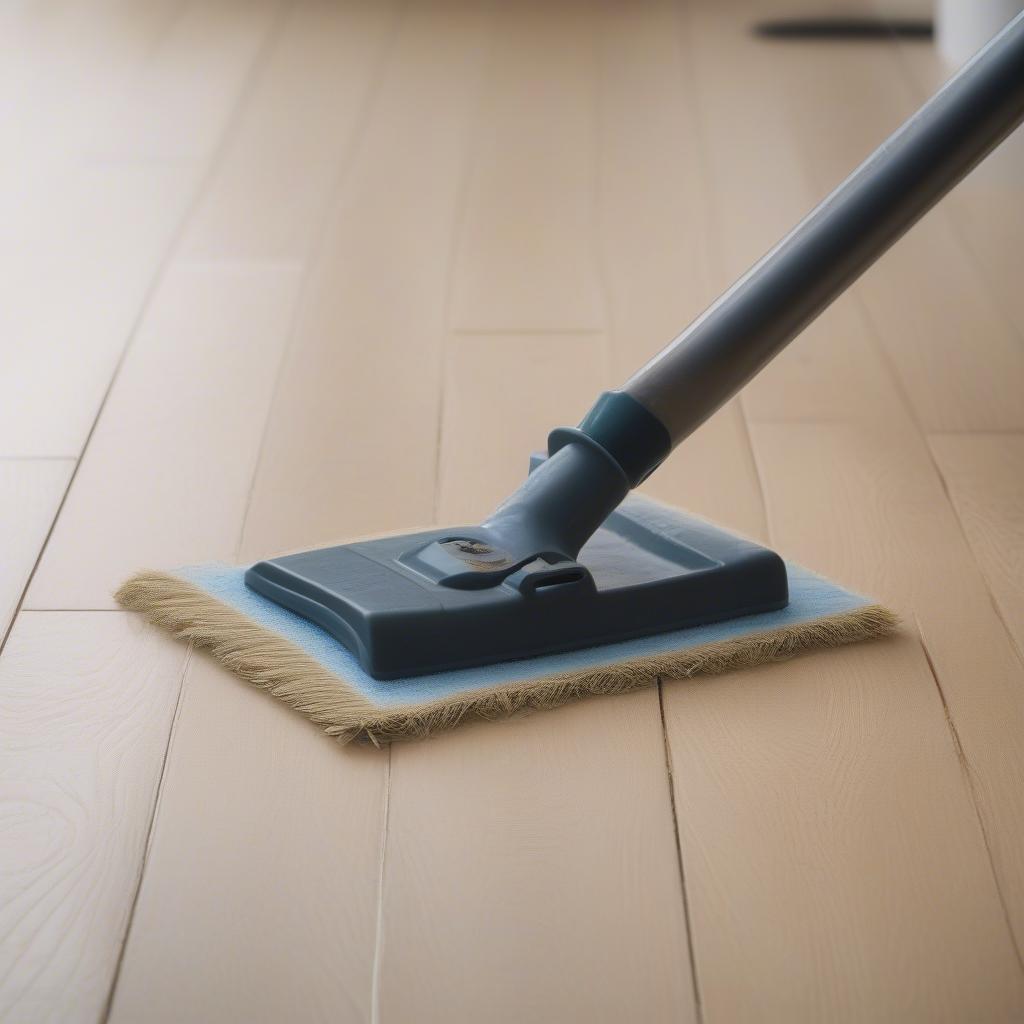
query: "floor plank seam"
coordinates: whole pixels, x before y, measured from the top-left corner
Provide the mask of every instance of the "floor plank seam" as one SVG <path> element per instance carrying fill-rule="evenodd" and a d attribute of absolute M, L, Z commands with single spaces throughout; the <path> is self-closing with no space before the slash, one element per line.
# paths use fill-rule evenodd
<path fill-rule="evenodd" d="M 500 327 L 491 326 L 481 327 L 463 326 L 450 328 L 450 334 L 458 336 L 530 336 L 594 336 L 606 334 L 607 328 L 587 327 Z"/>
<path fill-rule="evenodd" d="M 78 459 L 70 475 L 66 486 L 51 520 L 30 571 L 13 610 L 6 630 L 0 640 L 0 656 L 1 658 L 17 621 L 24 609 L 24 603 L 28 592 L 46 550 L 47 545 L 53 533 L 62 510 L 67 500 L 81 461 Z M 88 437 L 93 433 L 91 428 L 84 444 L 88 445 Z"/>
<path fill-rule="evenodd" d="M 690 971 L 691 975 L 697 1024 L 703 1024 L 704 1018 L 700 984 L 697 966 L 690 905 L 688 896 L 678 814 L 675 793 L 675 781 L 664 706 L 664 681 L 660 676 L 656 683 L 666 773 L 679 879 L 680 883 Z"/>
<path fill-rule="evenodd" d="M 928 438 L 963 437 L 979 438 L 990 437 L 1002 438 L 1013 437 L 1024 437 L 1024 430 L 1017 428 L 1010 428 L 1000 429 L 986 428 L 982 430 L 938 430 L 932 429 L 927 431 Z"/>
<path fill-rule="evenodd" d="M 929 439 L 931 436 L 956 435 L 965 434 L 971 436 L 976 432 L 970 431 L 928 431 L 919 419 L 908 392 L 904 389 L 903 381 L 876 329 L 866 304 L 858 294 L 857 300 L 870 342 L 881 361 L 889 378 L 896 389 L 903 405 L 924 446 L 930 466 L 939 483 L 961 538 L 982 581 L 988 598 L 1018 660 L 1024 665 L 1024 654 L 1018 645 L 1013 633 L 1000 608 L 983 567 L 971 543 L 958 509 Z M 976 433 L 1010 434 L 1019 435 L 1021 431 L 986 431 Z"/>
<path fill-rule="evenodd" d="M 393 746 L 389 745 L 385 766 L 382 814 L 382 828 L 379 852 L 378 886 L 376 916 L 376 924 L 371 982 L 370 1024 L 380 1024 L 380 989 L 381 967 L 384 948 L 384 891 L 386 875 L 386 860 L 389 831 L 390 799 L 392 771 Z"/>
<path fill-rule="evenodd" d="M 984 585 L 987 596 L 997 618 L 1007 636 L 1009 644 L 1022 668 L 1024 670 L 1024 653 L 1018 644 L 1017 639 L 999 604 L 983 566 L 972 544 L 945 475 L 926 434 L 924 439 L 929 458 L 939 482 L 946 500 L 952 511 L 960 536 L 968 550 Z"/>
<path fill-rule="evenodd" d="M 288 7 L 282 2 L 276 17 L 272 19 L 247 71 L 235 102 L 227 118 L 225 128 L 204 172 L 192 195 L 152 276 L 130 326 L 111 375 L 92 420 L 53 518 L 13 612 L 9 626 L 0 643 L 0 657 L 24 605 L 25 599 L 29 591 L 86 456 L 89 446 L 136 339 L 152 300 L 174 259 L 185 230 L 212 178 L 213 173 L 231 135 L 233 127 L 250 94 L 258 76 L 258 69 L 268 53 L 276 31 Z"/>
<path fill-rule="evenodd" d="M 125 609 L 118 607 L 91 607 L 59 608 L 55 607 L 39 608 L 26 606 L 21 609 L 21 614 L 31 614 L 64 613 L 83 614 L 104 613 L 125 614 Z"/>
<path fill-rule="evenodd" d="M 929 440 L 930 436 L 955 435 L 963 434 L 974 435 L 973 431 L 928 431 L 920 421 L 898 373 L 876 331 L 865 303 L 858 297 L 858 303 L 864 318 L 870 340 L 898 394 L 910 419 L 923 443 L 931 468 L 941 487 L 948 507 L 954 519 L 958 531 L 984 584 L 990 602 L 1015 654 L 1024 667 L 1024 654 L 1018 646 L 1015 638 L 997 602 L 988 579 L 970 541 L 945 477 Z M 1020 434 L 1020 431 L 984 431 L 977 433 Z"/>
<path fill-rule="evenodd" d="M 145 877 L 145 871 L 148 863 L 163 796 L 163 787 L 176 728 L 182 705 L 186 679 L 194 657 L 194 648 L 190 645 L 186 653 L 179 680 L 174 709 L 170 722 L 153 798 L 153 804 L 146 830 L 146 839 L 134 886 L 119 950 L 100 1021 L 105 1024 L 109 1021 L 138 903 Z"/>
<path fill-rule="evenodd" d="M 992 850 L 991 840 L 982 814 L 973 772 L 961 742 L 958 730 L 954 721 L 920 621 L 915 614 L 914 622 L 923 654 L 937 691 L 957 758 L 969 792 L 979 830 L 985 849 L 993 881 L 1020 971 L 1024 974 L 1024 955 L 1014 930 L 1008 904 L 1001 885 Z"/>
<path fill-rule="evenodd" d="M 887 377 L 891 383 L 904 410 L 920 437 L 926 438 L 926 430 L 901 373 L 890 353 L 884 339 L 884 332 L 880 330 L 873 317 L 868 303 L 864 298 L 858 285 L 854 285 L 851 291 L 860 319 L 864 326 L 869 343 L 880 361 Z"/>
<path fill-rule="evenodd" d="M 381 47 L 353 130 L 351 143 L 324 205 L 324 215 L 306 248 L 302 278 L 296 294 L 287 332 L 287 337 L 275 369 L 275 380 L 263 419 L 262 429 L 240 523 L 235 553 L 236 559 L 243 545 L 257 480 L 264 455 L 272 416 L 280 391 L 282 375 L 293 350 L 297 329 L 298 319 L 313 270 L 327 238 L 331 214 L 334 210 L 363 143 L 372 112 L 377 100 L 409 5 L 404 4 L 397 11 L 386 41 Z"/>
<path fill-rule="evenodd" d="M 947 206 L 943 213 L 958 244 L 976 273 L 992 308 L 1010 332 L 1019 341 L 1024 342 L 1024 336 L 1011 310 L 1007 309 L 1001 294 L 990 286 L 989 278 L 973 244 L 963 228 L 961 219 L 954 206 Z M 897 46 L 894 61 L 898 76 L 903 82 L 912 106 L 924 103 L 929 97 L 919 87 L 909 66 L 904 42 Z M 946 81 L 952 75 L 954 70 L 947 67 Z"/>
<path fill-rule="evenodd" d="M 79 457 L 73 454 L 67 455 L 54 454 L 48 455 L 29 455 L 8 454 L 4 455 L 0 455 L 0 462 L 51 462 L 55 461 L 60 462 L 73 462 Z"/>
<path fill-rule="evenodd" d="M 768 538 L 772 537 L 771 522 L 767 493 L 761 468 L 757 458 L 751 425 L 752 420 L 741 393 L 736 399 L 740 414 L 739 418 L 747 454 L 753 469 L 761 511 L 763 536 Z"/>
<path fill-rule="evenodd" d="M 1007 307 L 1001 295 L 991 287 L 989 276 L 975 246 L 970 240 L 963 228 L 961 218 L 954 207 L 945 213 L 953 236 L 965 255 L 969 264 L 974 268 L 991 308 L 1007 330 L 1018 343 L 1024 344 L 1024 333 L 1018 325 L 1015 316 Z"/>

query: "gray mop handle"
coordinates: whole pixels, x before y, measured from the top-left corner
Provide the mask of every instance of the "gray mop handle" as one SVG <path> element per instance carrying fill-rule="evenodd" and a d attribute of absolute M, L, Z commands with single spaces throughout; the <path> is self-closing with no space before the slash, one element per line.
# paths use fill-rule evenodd
<path fill-rule="evenodd" d="M 804 220 L 691 325 L 617 391 L 603 397 L 613 401 L 624 392 L 656 417 L 667 431 L 669 447 L 639 475 L 645 474 L 728 400 L 995 147 L 1024 119 L 1024 17 L 1021 13 Z M 621 409 L 607 408 L 603 421 L 606 428 L 623 419 Z M 587 419 L 598 427 L 602 422 L 599 402 Z"/>

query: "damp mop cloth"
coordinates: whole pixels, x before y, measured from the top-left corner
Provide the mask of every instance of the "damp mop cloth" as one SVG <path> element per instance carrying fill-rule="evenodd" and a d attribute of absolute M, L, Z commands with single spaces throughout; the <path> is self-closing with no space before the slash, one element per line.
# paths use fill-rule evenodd
<path fill-rule="evenodd" d="M 884 636 L 895 629 L 896 618 L 888 609 L 788 561 L 790 601 L 784 609 L 590 648 L 485 666 L 382 681 L 370 677 L 351 653 L 324 630 L 250 590 L 244 583 L 245 568 L 212 563 L 169 572 L 144 571 L 129 579 L 115 595 L 120 604 L 196 646 L 207 648 L 232 671 L 288 704 L 340 740 L 364 739 L 377 743 L 426 735 L 472 718 L 494 718 L 523 710 L 553 707 L 587 695 L 624 692 L 665 679 L 677 679 L 786 659 L 801 652 Z M 697 518 L 635 495 L 624 504 L 654 530 Z"/>

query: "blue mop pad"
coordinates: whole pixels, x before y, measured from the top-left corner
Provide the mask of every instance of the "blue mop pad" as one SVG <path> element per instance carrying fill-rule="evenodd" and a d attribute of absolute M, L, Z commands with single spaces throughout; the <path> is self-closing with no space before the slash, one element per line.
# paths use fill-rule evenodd
<path fill-rule="evenodd" d="M 588 694 L 623 692 L 667 678 L 687 677 L 784 659 L 802 651 L 879 637 L 894 631 L 896 618 L 888 609 L 789 562 L 790 603 L 785 609 L 591 648 L 480 667 L 384 681 L 369 676 L 350 652 L 322 629 L 249 590 L 243 583 L 245 568 L 213 564 L 185 568 L 173 574 L 149 571 L 137 574 L 118 590 L 117 601 L 188 641 L 208 649 L 236 673 L 278 697 L 343 741 L 359 738 L 377 742 L 422 735 L 457 724 L 468 717 L 495 717 L 530 708 L 552 707 Z M 652 528 L 694 518 L 641 498 L 627 498 L 632 514 L 641 514 Z"/>

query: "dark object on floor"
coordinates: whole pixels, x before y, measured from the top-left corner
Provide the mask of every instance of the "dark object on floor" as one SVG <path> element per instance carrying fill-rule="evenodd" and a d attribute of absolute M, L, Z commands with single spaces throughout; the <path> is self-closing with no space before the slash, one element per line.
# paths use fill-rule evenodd
<path fill-rule="evenodd" d="M 759 23 L 754 26 L 754 33 L 763 37 L 779 39 L 837 40 L 868 41 L 891 39 L 901 39 L 927 41 L 934 37 L 934 26 L 932 21 L 925 19 L 916 19 L 819 16 L 821 17 L 806 17 L 781 18 Z"/>

